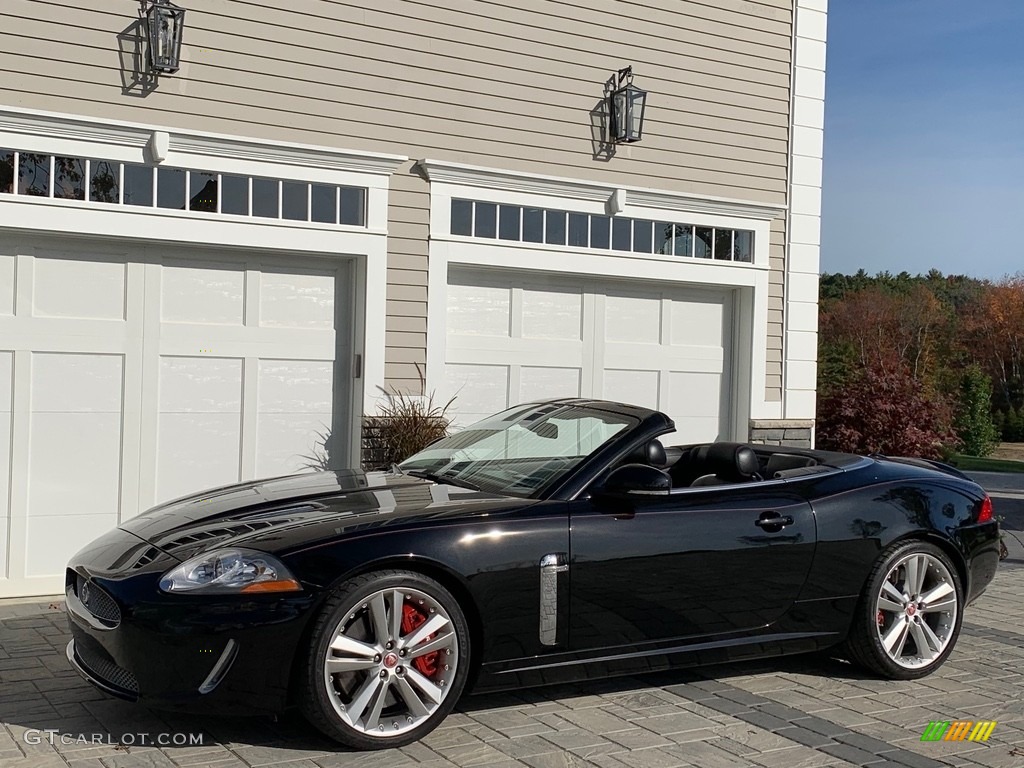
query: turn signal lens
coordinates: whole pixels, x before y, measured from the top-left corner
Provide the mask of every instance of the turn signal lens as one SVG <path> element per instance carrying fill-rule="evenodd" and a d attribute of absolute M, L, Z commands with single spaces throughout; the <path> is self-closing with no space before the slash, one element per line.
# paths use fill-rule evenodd
<path fill-rule="evenodd" d="M 302 587 L 296 580 L 292 579 L 278 579 L 280 580 L 253 583 L 240 589 L 241 593 L 257 593 L 301 591 Z"/>
<path fill-rule="evenodd" d="M 993 518 L 993 506 L 990 498 L 987 494 L 981 502 L 980 509 L 977 520 L 978 523 L 983 523 L 990 522 Z"/>

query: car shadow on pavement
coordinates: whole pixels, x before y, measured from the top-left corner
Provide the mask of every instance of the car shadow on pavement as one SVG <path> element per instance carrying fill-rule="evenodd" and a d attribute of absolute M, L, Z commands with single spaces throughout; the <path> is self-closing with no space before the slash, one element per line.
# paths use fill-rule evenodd
<path fill-rule="evenodd" d="M 0 712 L 0 718 L 20 742 L 57 740 L 56 748 L 70 759 L 77 750 L 92 756 L 98 746 L 117 753 L 130 753 L 140 747 L 223 749 L 241 754 L 264 748 L 315 754 L 349 751 L 322 735 L 294 709 L 278 717 L 210 717 L 154 710 L 109 697 L 79 678 L 71 668 L 50 668 L 55 675 L 41 687 L 51 689 L 32 701 L 29 682 L 5 684 L 4 694 L 15 694 L 13 687 L 24 686 L 23 706 Z M 466 696 L 456 708 L 456 713 L 469 714 L 506 708 L 520 708 L 593 696 L 607 696 L 688 683 L 768 673 L 781 674 L 791 673 L 845 679 L 871 679 L 853 666 L 819 653 L 672 671 L 515 690 L 510 692 Z M 152 742 L 158 735 L 172 740 L 161 744 Z"/>

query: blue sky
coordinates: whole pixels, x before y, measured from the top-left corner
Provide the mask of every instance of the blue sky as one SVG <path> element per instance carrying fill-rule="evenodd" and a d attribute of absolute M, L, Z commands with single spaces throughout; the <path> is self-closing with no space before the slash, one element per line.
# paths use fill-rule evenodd
<path fill-rule="evenodd" d="M 994 278 L 1024 270 L 1024 41 L 1024 0 L 835 0 L 829 3 L 821 267 L 826 272 L 882 271 L 919 273 L 934 267 L 944 272 Z"/>

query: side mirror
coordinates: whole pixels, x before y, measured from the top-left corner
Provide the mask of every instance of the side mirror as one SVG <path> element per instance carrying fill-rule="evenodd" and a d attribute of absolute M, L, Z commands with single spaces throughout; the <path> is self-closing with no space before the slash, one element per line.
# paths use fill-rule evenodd
<path fill-rule="evenodd" d="M 608 476 L 600 493 L 610 495 L 636 494 L 643 495 L 661 495 L 668 494 L 673 484 L 668 473 L 654 467 L 643 464 L 627 464 L 616 469 Z"/>

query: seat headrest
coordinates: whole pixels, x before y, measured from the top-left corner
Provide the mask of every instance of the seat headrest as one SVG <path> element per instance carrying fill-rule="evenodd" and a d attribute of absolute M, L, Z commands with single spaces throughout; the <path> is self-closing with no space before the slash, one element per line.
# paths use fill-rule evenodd
<path fill-rule="evenodd" d="M 640 463 L 649 465 L 658 468 L 662 468 L 668 465 L 668 458 L 664 447 L 659 440 L 653 439 L 635 449 L 628 458 L 630 463 Z"/>
<path fill-rule="evenodd" d="M 759 463 L 756 453 L 747 445 L 740 443 L 719 442 L 708 445 L 707 456 L 707 467 L 708 471 L 728 482 L 742 482 L 752 479 L 759 473 Z"/>

